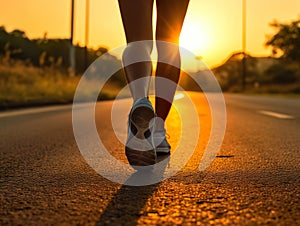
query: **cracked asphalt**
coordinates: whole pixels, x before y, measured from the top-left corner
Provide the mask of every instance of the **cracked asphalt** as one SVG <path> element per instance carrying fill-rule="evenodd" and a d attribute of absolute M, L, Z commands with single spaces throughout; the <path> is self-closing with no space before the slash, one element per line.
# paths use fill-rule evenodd
<path fill-rule="evenodd" d="M 209 167 L 203 172 L 198 171 L 198 166 L 210 134 L 211 120 L 209 108 L 203 94 L 189 93 L 197 108 L 201 126 L 200 135 L 197 147 L 192 157 L 183 169 L 174 176 L 157 184 L 140 187 L 123 186 L 110 181 L 96 173 L 86 162 L 79 151 L 73 134 L 71 106 L 67 106 L 33 111 L 19 111 L 0 115 L 0 154 L 1 158 L 0 201 L 0 225 L 7 225 L 289 225 L 300 225 L 300 98 L 237 95 L 229 94 L 225 95 L 227 107 L 227 127 L 224 142 L 217 156 Z M 114 134 L 110 119 L 110 113 L 113 101 L 107 101 L 96 104 L 96 122 L 100 137 L 109 151 L 121 161 L 126 162 L 123 145 Z M 168 132 L 173 150 L 179 143 L 181 126 L 178 113 L 173 109 L 168 120 Z M 131 100 L 122 100 L 124 105 L 129 106 Z M 291 117 L 281 118 L 277 114 L 286 115 Z M 261 111 L 267 111 L 273 114 L 265 114 Z M 182 103 L 182 108 L 188 111 Z"/>

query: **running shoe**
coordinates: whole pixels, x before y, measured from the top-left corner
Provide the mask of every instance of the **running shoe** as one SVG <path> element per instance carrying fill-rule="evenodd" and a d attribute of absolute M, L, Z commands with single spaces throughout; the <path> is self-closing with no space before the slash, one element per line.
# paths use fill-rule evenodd
<path fill-rule="evenodd" d="M 139 98 L 134 104 L 130 112 L 128 122 L 128 135 L 125 149 L 125 153 L 129 162 L 132 167 L 138 170 L 141 169 L 140 166 L 145 166 L 152 165 L 156 163 L 156 154 L 152 142 L 151 134 L 153 130 L 154 126 L 154 121 L 155 115 L 154 110 L 150 101 L 146 98 Z"/>

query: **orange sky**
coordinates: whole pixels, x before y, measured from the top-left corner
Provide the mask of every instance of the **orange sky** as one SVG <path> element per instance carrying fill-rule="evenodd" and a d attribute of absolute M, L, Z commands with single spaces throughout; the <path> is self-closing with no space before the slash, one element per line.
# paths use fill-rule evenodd
<path fill-rule="evenodd" d="M 200 55 L 208 65 L 213 66 L 221 63 L 231 52 L 241 50 L 242 46 L 241 29 L 242 24 L 241 20 L 242 16 L 241 10 L 242 6 L 242 0 L 191 0 L 182 34 L 182 40 L 181 45 L 189 49 L 196 55 Z M 0 26 L 4 25 L 8 31 L 15 29 L 20 29 L 25 31 L 28 37 L 32 38 L 41 37 L 47 32 L 49 38 L 65 38 L 69 37 L 70 29 L 70 10 L 71 0 L 8 0 L 0 0 Z M 275 19 L 285 22 L 295 19 L 300 15 L 300 0 L 247 0 L 247 51 L 254 55 L 269 55 L 270 51 L 265 48 L 266 34 L 271 34 L 275 31 L 267 25 Z M 125 44 L 125 38 L 118 9 L 117 0 L 90 0 L 91 11 L 90 12 L 90 32 L 89 45 L 92 47 L 105 46 L 111 49 L 119 46 Z M 75 42 L 84 45 L 85 4 L 85 0 L 76 0 Z M 192 32 L 193 35 L 188 35 Z"/>

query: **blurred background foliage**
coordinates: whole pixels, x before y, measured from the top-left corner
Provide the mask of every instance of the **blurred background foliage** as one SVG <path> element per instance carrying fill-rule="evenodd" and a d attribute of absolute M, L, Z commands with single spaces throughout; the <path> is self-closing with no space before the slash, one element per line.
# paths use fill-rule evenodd
<path fill-rule="evenodd" d="M 69 58 L 70 44 L 70 39 L 48 39 L 46 33 L 42 39 L 29 39 L 23 31 L 19 30 L 14 30 L 8 33 L 3 25 L 0 30 L 0 109 L 24 106 L 32 106 L 46 104 L 71 103 L 77 85 L 86 67 L 103 54 L 109 50 L 101 46 L 97 49 L 86 49 L 78 45 L 75 46 L 76 58 L 76 71 L 75 76 L 71 76 L 69 72 L 70 62 Z M 237 52 L 231 54 L 223 64 L 212 69 L 223 90 L 229 92 L 240 92 L 242 81 L 242 60 L 245 55 L 246 59 L 246 91 L 256 93 L 300 93 L 300 19 L 287 23 L 282 23 L 275 21 L 270 24 L 275 30 L 274 34 L 270 35 L 265 43 L 266 47 L 271 47 L 273 52 L 272 56 L 266 57 L 254 57 L 247 53 Z M 126 81 L 123 70 L 118 70 L 107 83 L 99 95 L 99 99 L 104 100 L 113 98 L 118 94 L 119 90 L 126 85 Z M 185 90 L 201 91 L 200 87 L 191 78 L 188 74 L 183 72 L 180 80 L 180 84 Z M 120 60 L 114 56 L 108 54 L 107 60 L 107 64 L 121 64 Z M 201 76 L 201 72 L 195 72 Z"/>
<path fill-rule="evenodd" d="M 0 110 L 15 107 L 32 106 L 50 104 L 60 104 L 71 103 L 78 83 L 81 76 L 89 65 L 100 56 L 108 51 L 105 47 L 100 47 L 96 50 L 92 49 L 87 49 L 87 63 L 85 48 L 78 45 L 75 46 L 76 66 L 75 77 L 69 73 L 70 63 L 70 39 L 47 39 L 46 35 L 41 39 L 29 39 L 23 31 L 19 30 L 14 30 L 8 33 L 3 26 L 0 29 Z M 124 75 L 123 70 L 118 70 L 109 80 L 99 95 L 99 99 L 104 100 L 114 98 L 120 89 L 127 83 Z M 120 60 L 108 53 L 105 59 L 108 65 L 121 65 Z M 105 73 L 105 67 L 102 72 Z"/>
<path fill-rule="evenodd" d="M 300 93 L 300 20 L 296 20 L 289 23 L 282 23 L 275 21 L 270 24 L 275 30 L 275 34 L 269 35 L 268 39 L 265 43 L 266 47 L 271 47 L 273 54 L 269 57 L 253 57 L 246 53 L 246 62 L 247 68 L 246 73 L 247 77 L 246 78 L 247 90 L 251 92 L 284 93 Z M 239 52 L 232 54 L 222 65 L 213 69 L 214 74 L 216 75 L 224 91 L 231 91 L 236 92 L 240 91 L 243 53 Z"/>

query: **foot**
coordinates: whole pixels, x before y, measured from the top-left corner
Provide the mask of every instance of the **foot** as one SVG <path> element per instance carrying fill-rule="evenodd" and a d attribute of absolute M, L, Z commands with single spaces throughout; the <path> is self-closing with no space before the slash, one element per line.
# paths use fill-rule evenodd
<path fill-rule="evenodd" d="M 149 123 L 154 121 L 152 120 L 155 116 L 154 110 L 150 102 L 147 98 L 141 98 L 135 102 L 130 112 L 128 122 L 128 135 L 126 143 L 125 152 L 128 160 L 130 164 L 134 169 L 139 169 L 139 166 L 145 166 L 152 165 L 156 163 L 156 155 L 155 150 L 152 144 L 151 135 L 151 131 L 153 131 L 153 126 Z"/>

